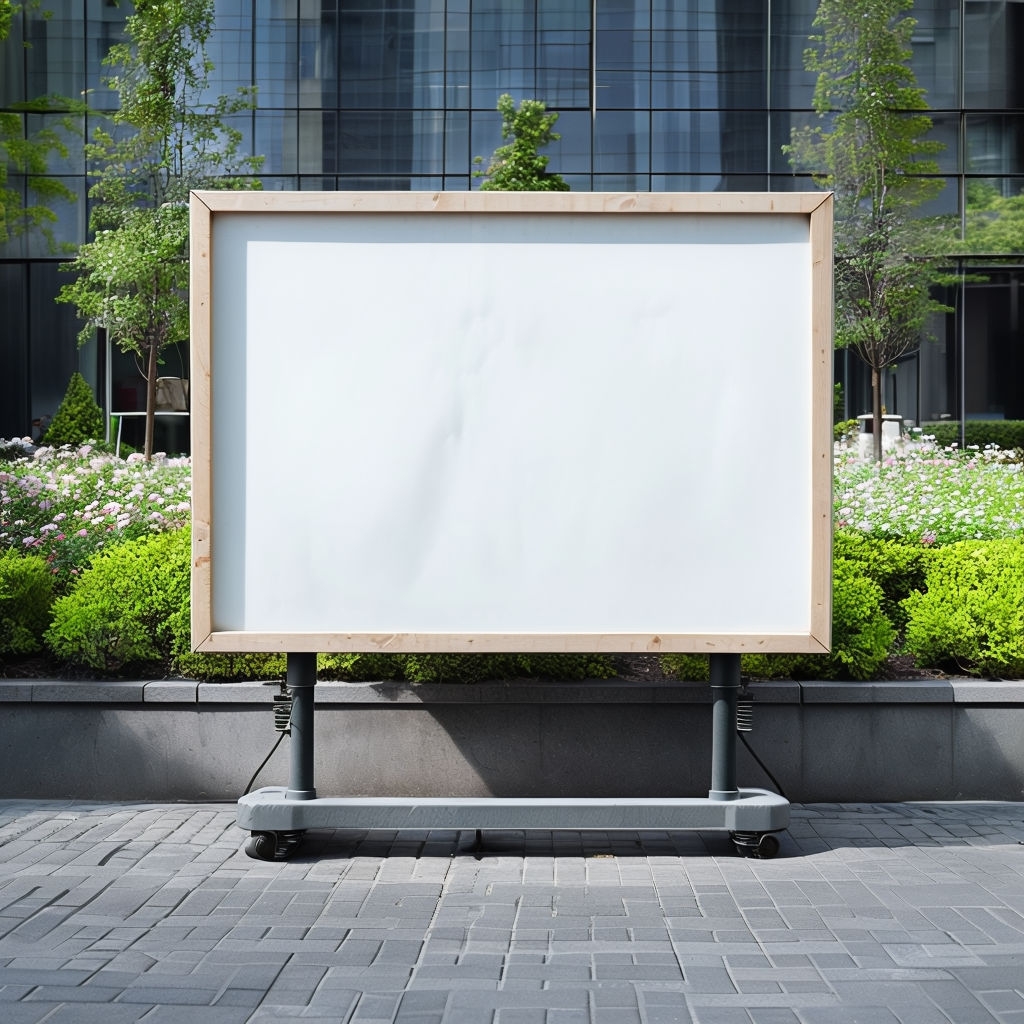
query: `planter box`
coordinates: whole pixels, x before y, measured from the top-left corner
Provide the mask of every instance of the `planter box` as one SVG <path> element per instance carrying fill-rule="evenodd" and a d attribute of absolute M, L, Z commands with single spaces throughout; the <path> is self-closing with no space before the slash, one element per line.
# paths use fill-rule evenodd
<path fill-rule="evenodd" d="M 320 796 L 706 796 L 710 783 L 711 707 L 709 686 L 702 683 L 642 683 L 603 681 L 586 683 L 502 683 L 442 685 L 319 683 L 316 688 L 316 785 Z M 751 684 L 756 700 L 751 744 L 793 802 L 1024 799 L 1024 683 L 957 679 L 875 683 L 767 682 Z M 95 682 L 0 681 L 0 796 L 7 798 L 75 798 L 105 800 L 235 800 L 276 740 L 270 704 L 277 684 L 200 684 L 185 681 Z M 287 739 L 257 779 L 256 786 L 288 783 Z M 738 781 L 741 786 L 775 788 L 740 744 Z"/>

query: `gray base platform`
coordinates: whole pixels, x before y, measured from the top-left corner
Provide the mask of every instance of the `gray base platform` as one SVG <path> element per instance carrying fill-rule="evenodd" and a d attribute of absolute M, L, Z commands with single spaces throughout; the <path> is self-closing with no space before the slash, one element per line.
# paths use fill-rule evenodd
<path fill-rule="evenodd" d="M 292 856 L 306 830 L 319 828 L 373 830 L 475 830 L 479 842 L 482 830 L 659 830 L 729 830 L 739 853 L 773 857 L 780 847 L 774 833 L 788 827 L 791 806 L 783 796 L 760 789 L 740 789 L 736 784 L 736 756 L 737 704 L 740 687 L 740 656 L 734 653 L 710 655 L 711 688 L 713 699 L 711 786 L 708 797 L 674 798 L 614 797 L 610 798 L 532 797 L 316 797 L 313 768 L 314 707 L 313 694 L 316 678 L 316 655 L 288 654 L 289 728 L 292 737 L 289 787 L 266 787 L 242 797 L 238 803 L 238 825 L 252 832 L 245 853 L 259 859 L 280 860 Z"/>
<path fill-rule="evenodd" d="M 341 797 L 288 800 L 285 787 L 265 787 L 238 800 L 238 825 L 253 832 L 287 832 L 321 828 L 411 830 L 452 829 L 479 830 L 691 830 L 696 829 L 759 833 L 780 831 L 789 825 L 790 805 L 782 796 L 761 789 L 740 789 L 735 799 L 715 800 L 708 798 L 577 798 L 427 797 Z"/>

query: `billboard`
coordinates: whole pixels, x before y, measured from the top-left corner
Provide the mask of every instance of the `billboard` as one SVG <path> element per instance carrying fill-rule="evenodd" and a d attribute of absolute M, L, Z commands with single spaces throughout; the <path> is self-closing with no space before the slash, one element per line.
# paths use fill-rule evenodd
<path fill-rule="evenodd" d="M 822 652 L 831 642 L 832 215 L 830 194 L 205 192 L 192 194 L 193 645 L 200 651 L 391 651 Z"/>

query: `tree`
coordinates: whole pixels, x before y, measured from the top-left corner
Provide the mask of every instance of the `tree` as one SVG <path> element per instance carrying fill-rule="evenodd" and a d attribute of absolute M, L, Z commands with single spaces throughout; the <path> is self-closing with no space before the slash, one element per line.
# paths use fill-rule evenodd
<path fill-rule="evenodd" d="M 522 99 L 517 110 L 510 95 L 504 94 L 498 98 L 497 109 L 502 115 L 502 140 L 511 140 L 496 148 L 486 169 L 475 174 L 486 179 L 481 185 L 481 191 L 569 191 L 569 186 L 560 175 L 545 171 L 549 158 L 538 154 L 540 148 L 560 138 L 552 129 L 559 115 L 555 113 L 546 113 L 546 105 L 540 100 Z M 475 163 L 482 163 L 482 158 L 477 157 Z"/>
<path fill-rule="evenodd" d="M 43 444 L 55 446 L 102 440 L 104 433 L 104 415 L 96 401 L 91 387 L 80 373 L 74 372 L 71 378 L 62 401 L 42 440 Z"/>
<path fill-rule="evenodd" d="M 924 95 L 909 65 L 914 19 L 904 16 L 914 0 L 821 0 L 814 23 L 820 33 L 810 38 L 817 46 L 804 52 L 805 68 L 818 75 L 813 102 L 819 123 L 793 132 L 786 150 L 795 168 L 815 171 L 817 183 L 835 192 L 835 346 L 852 348 L 871 369 L 874 456 L 881 460 L 881 371 L 919 346 L 929 315 L 948 309 L 931 297 L 931 286 L 944 280 L 935 258 L 935 237 L 912 211 L 936 196 L 943 186 L 933 157 L 943 146 L 926 138 L 932 125 Z"/>
<path fill-rule="evenodd" d="M 68 157 L 68 151 L 62 132 L 72 133 L 78 131 L 74 115 L 84 112 L 85 105 L 56 95 L 32 98 L 0 112 L 0 245 L 33 228 L 40 228 L 52 251 L 55 247 L 51 226 L 58 219 L 51 206 L 57 201 L 74 202 L 77 196 L 58 179 L 45 175 L 51 156 Z M 7 0 L 0 0 L 0 44 L 9 38 L 15 18 L 24 8 Z M 62 114 L 52 126 L 33 132 L 27 131 L 27 119 L 30 114 Z M 10 172 L 28 179 L 28 192 L 24 194 L 19 184 L 13 187 L 10 182 Z"/>
<path fill-rule="evenodd" d="M 152 456 L 156 384 L 160 355 L 167 346 L 187 340 L 189 332 L 188 285 L 188 195 L 193 188 L 259 187 L 259 182 L 243 176 L 256 171 L 262 160 L 238 155 L 242 134 L 229 127 L 226 118 L 253 105 L 253 89 L 207 102 L 203 98 L 212 68 L 205 46 L 213 25 L 213 0 L 135 0 L 135 14 L 126 21 L 127 43 L 113 46 L 105 62 L 118 70 L 108 83 L 119 94 L 120 108 L 114 116 L 114 131 L 98 129 L 85 151 L 99 172 L 89 194 L 95 203 L 90 223 L 95 239 L 81 246 L 75 260 L 65 266 L 78 277 L 62 288 L 57 300 L 73 303 L 86 324 L 78 339 L 83 343 L 101 326 L 123 351 L 137 353 L 147 385 L 145 441 L 145 458 Z"/>

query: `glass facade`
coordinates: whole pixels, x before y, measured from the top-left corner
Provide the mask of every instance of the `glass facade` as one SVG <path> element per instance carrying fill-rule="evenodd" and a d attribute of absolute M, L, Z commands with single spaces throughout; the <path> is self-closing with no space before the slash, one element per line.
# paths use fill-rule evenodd
<path fill-rule="evenodd" d="M 488 157 L 500 140 L 499 94 L 541 98 L 560 115 L 550 165 L 577 190 L 794 190 L 814 187 L 806 177 L 793 173 L 782 150 L 792 128 L 810 120 L 814 79 L 802 68 L 816 0 L 404 0 L 217 0 L 211 95 L 257 84 L 257 106 L 237 121 L 250 150 L 265 157 L 261 175 L 266 189 L 468 189 L 474 187 L 474 156 Z M 933 112 L 934 136 L 946 144 L 939 163 L 946 185 L 933 209 L 966 219 L 979 204 L 1024 193 L 1024 0 L 920 0 L 914 6 L 913 66 Z M 1024 242 L 982 259 L 959 260 L 966 282 L 946 297 L 956 312 L 935 325 L 934 338 L 889 374 L 886 407 L 918 422 L 941 416 L 1024 416 L 1017 383 L 1024 341 L 1018 311 L 1024 264 Z M 52 377 L 78 365 L 95 379 L 97 353 L 76 351 L 74 317 L 51 301 L 60 283 L 56 255 L 32 234 L 0 249 L 0 307 L 5 315 L 0 392 L 0 435 L 28 433 L 31 420 L 55 411 Z M 81 120 L 86 133 L 117 100 L 103 84 L 102 56 L 122 35 L 127 6 L 107 0 L 46 0 L 45 10 L 22 13 L 0 52 L 0 108 L 46 93 L 88 96 L 95 113 Z M 51 167 L 80 199 L 57 208 L 57 240 L 72 243 L 85 238 L 87 179 L 80 139 L 71 138 L 68 158 Z M 854 360 L 839 356 L 850 416 L 867 409 L 867 380 Z M 25 124 L 30 132 L 48 115 L 34 115 Z M 32 180 L 15 181 L 29 195 Z"/>

